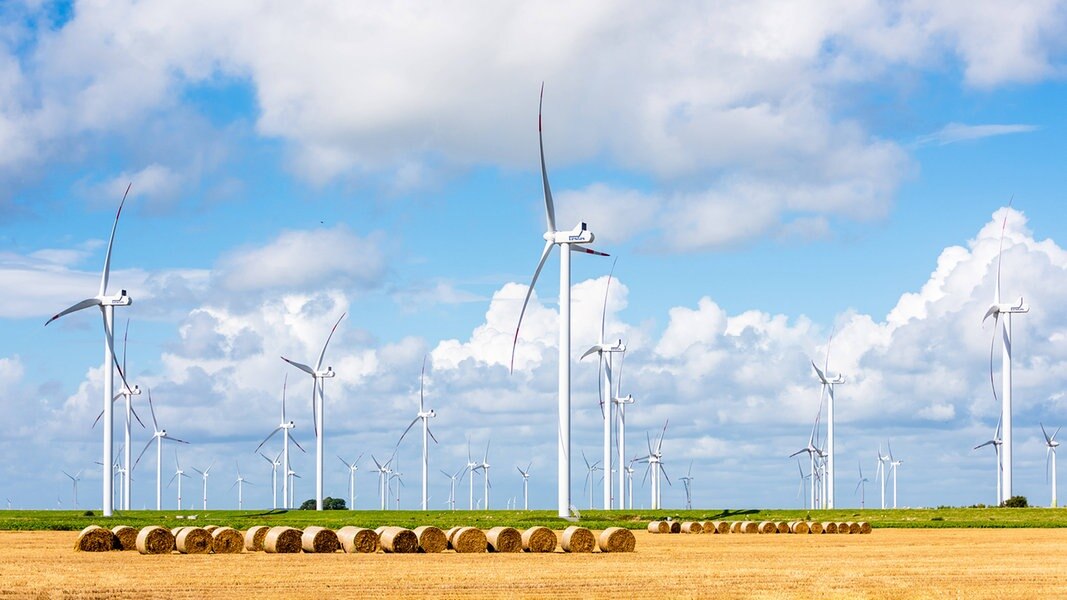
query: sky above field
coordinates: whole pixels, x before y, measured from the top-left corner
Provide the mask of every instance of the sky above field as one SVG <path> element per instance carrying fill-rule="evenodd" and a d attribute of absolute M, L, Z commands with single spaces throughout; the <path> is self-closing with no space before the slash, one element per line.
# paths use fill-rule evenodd
<path fill-rule="evenodd" d="M 522 494 L 517 467 L 532 462 L 530 505 L 555 507 L 558 257 L 550 258 L 528 309 L 511 375 L 507 368 L 517 315 L 543 243 L 544 201 L 538 164 L 537 99 L 543 81 L 545 152 L 561 230 L 585 220 L 608 258 L 576 254 L 573 261 L 573 494 L 576 507 L 589 506 L 582 450 L 594 460 L 602 445 L 596 362 L 577 358 L 598 339 L 607 272 L 618 257 L 607 303 L 606 338 L 626 340 L 622 388 L 637 399 L 627 412 L 627 456 L 640 455 L 667 418 L 665 506 L 685 506 L 680 478 L 692 465 L 694 506 L 798 507 L 799 469 L 789 454 L 805 446 L 821 400 L 811 361 L 824 362 L 831 333 L 830 370 L 846 375 L 836 403 L 838 506 L 858 506 L 859 465 L 868 479 L 866 504 L 876 504 L 876 453 L 890 442 L 899 466 L 900 506 L 994 502 L 994 453 L 971 448 L 992 437 L 999 411 L 990 386 L 991 325 L 980 321 L 992 299 L 1002 221 L 1006 218 L 1002 281 L 1005 300 L 1025 296 L 1032 312 L 1015 319 L 1015 488 L 1036 504 L 1049 503 L 1045 448 L 1039 426 L 1067 424 L 1067 169 L 1066 5 L 1061 2 L 758 2 L 348 3 L 12 0 L 0 6 L 0 397 L 7 425 L 0 439 L 0 495 L 15 507 L 72 507 L 70 474 L 83 470 L 79 506 L 99 506 L 102 390 L 102 330 L 96 308 L 43 327 L 49 315 L 96 293 L 110 228 L 124 188 L 133 183 L 116 235 L 110 290 L 127 289 L 135 303 L 116 312 L 120 335 L 129 318 L 129 381 L 151 391 L 160 425 L 191 444 L 179 448 L 183 468 L 211 465 L 209 507 L 236 507 L 235 462 L 256 486 L 245 488 L 245 506 L 270 506 L 270 465 L 252 452 L 278 422 L 283 381 L 288 374 L 288 408 L 302 446 L 312 450 L 311 379 L 278 358 L 313 362 L 333 323 L 346 311 L 326 356 L 338 375 L 326 384 L 326 495 L 347 497 L 348 462 L 360 455 L 357 507 L 378 504 L 371 455 L 384 459 L 416 412 L 424 357 L 426 407 L 434 409 L 429 504 L 444 508 L 450 474 L 490 446 L 493 509 Z M 403 507 L 417 507 L 419 440 L 409 435 L 398 452 Z M 134 470 L 133 507 L 154 506 L 154 457 Z M 312 497 L 313 457 L 296 453 L 297 498 Z M 648 506 L 649 490 L 638 464 L 634 506 Z M 139 452 L 152 434 L 135 424 L 134 449 Z M 166 450 L 165 480 L 174 472 L 174 455 Z M 144 395 L 134 406 L 149 421 Z"/>

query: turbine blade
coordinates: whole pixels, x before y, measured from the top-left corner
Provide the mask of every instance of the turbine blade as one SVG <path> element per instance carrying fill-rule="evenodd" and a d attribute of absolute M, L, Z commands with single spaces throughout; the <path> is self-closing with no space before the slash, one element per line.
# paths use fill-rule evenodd
<path fill-rule="evenodd" d="M 995 285 L 995 303 L 1000 303 L 1000 298 L 1001 268 L 1004 236 L 1006 228 L 1006 224 L 1008 213 L 1006 210 L 1002 223 L 1002 228 L 999 243 L 998 253 L 997 270 Z M 1012 194 L 1007 208 L 1010 209 L 1014 199 L 1014 194 Z"/>
<path fill-rule="evenodd" d="M 548 177 L 544 154 L 544 150 L 542 126 L 542 114 L 544 83 L 542 83 L 539 100 L 538 123 L 539 146 L 540 152 L 540 164 L 542 173 L 546 212 L 546 219 L 547 231 L 552 232 L 556 232 L 554 205 Z"/>
<path fill-rule="evenodd" d="M 267 441 L 269 441 L 273 435 L 283 428 L 280 426 L 274 429 L 256 448 L 254 451 L 254 453 L 259 451 Z"/>
<path fill-rule="evenodd" d="M 289 436 L 290 441 L 292 441 L 300 450 L 306 454 L 306 450 L 301 446 L 295 437 L 291 434 Z"/>
<path fill-rule="evenodd" d="M 337 457 L 344 465 L 350 469 L 351 469 L 351 465 L 345 461 L 344 460 L 340 455 L 337 455 Z"/>
<path fill-rule="evenodd" d="M 315 371 L 310 367 L 304 364 L 293 361 L 283 356 L 281 359 L 286 362 L 309 374 L 313 376 L 315 375 Z"/>
<path fill-rule="evenodd" d="M 615 257 L 610 268 L 608 278 L 605 287 L 604 299 L 602 307 L 602 315 L 600 337 L 600 343 L 604 343 L 605 337 L 606 315 L 606 310 L 609 296 L 609 292 L 615 266 L 616 266 L 618 257 Z"/>
<path fill-rule="evenodd" d="M 45 324 L 45 326 L 65 315 L 93 306 L 96 306 L 101 304 L 100 300 L 96 298 L 90 298 L 81 301 L 54 315 Z"/>
<path fill-rule="evenodd" d="M 409 425 L 404 431 L 398 440 L 396 446 L 399 446 L 400 443 L 415 424 L 419 421 L 419 417 L 416 417 Z"/>
<path fill-rule="evenodd" d="M 420 412 L 424 412 L 424 380 L 425 374 L 426 356 L 424 355 L 422 366 L 422 370 L 420 376 Z"/>
<path fill-rule="evenodd" d="M 130 182 L 124 193 L 114 221 L 105 257 L 105 261 L 100 284 L 99 295 L 103 297 L 106 293 L 110 272 L 110 265 L 113 245 L 118 224 L 121 213 L 123 207 L 129 191 L 132 186 L 132 182 Z"/>
<path fill-rule="evenodd" d="M 189 444 L 190 442 L 176 438 L 168 436 L 163 438 L 164 440 L 168 440 L 173 441 L 178 443 Z"/>
<path fill-rule="evenodd" d="M 286 373 L 283 379 L 283 388 L 282 399 L 281 412 L 281 423 L 286 423 L 286 418 L 285 403 L 286 397 L 287 379 L 288 373 Z"/>
<path fill-rule="evenodd" d="M 514 336 L 509 369 L 509 372 L 513 372 L 515 352 L 522 321 L 524 314 L 540 273 L 554 245 L 552 241 L 546 241 L 544 248 L 530 283 L 521 309 Z"/>
<path fill-rule="evenodd" d="M 439 442 L 432 432 L 433 431 L 428 428 L 427 427 L 427 432 L 429 435 L 432 440 L 433 438 L 433 440 L 435 444 L 439 444 Z"/>
<path fill-rule="evenodd" d="M 582 360 L 588 356 L 600 350 L 600 344 L 591 347 L 584 353 L 581 355 L 580 360 Z"/>
<path fill-rule="evenodd" d="M 598 256 L 607 257 L 611 256 L 610 254 L 592 249 L 587 247 L 574 244 L 570 244 L 570 251 L 584 253 Z"/>
<path fill-rule="evenodd" d="M 150 411 L 155 431 L 159 430 L 157 419 L 154 413 L 154 406 L 152 401 L 152 397 L 151 392 L 149 387 L 148 390 L 148 400 L 150 407 Z"/>
<path fill-rule="evenodd" d="M 131 404 L 131 413 L 142 427 L 144 429 L 146 428 L 143 422 L 140 418 L 135 409 L 134 409 Z"/>
<path fill-rule="evenodd" d="M 131 469 L 131 474 L 136 467 L 139 463 L 140 460 L 143 456 L 149 447 L 156 438 L 154 437 L 148 441 L 142 450 L 139 454 L 133 465 Z"/>
<path fill-rule="evenodd" d="M 329 343 L 337 328 L 341 321 L 345 317 L 347 313 L 345 311 L 339 318 L 333 327 L 320 353 L 318 360 L 316 364 L 316 370 L 320 370 L 321 368 L 325 353 Z"/>

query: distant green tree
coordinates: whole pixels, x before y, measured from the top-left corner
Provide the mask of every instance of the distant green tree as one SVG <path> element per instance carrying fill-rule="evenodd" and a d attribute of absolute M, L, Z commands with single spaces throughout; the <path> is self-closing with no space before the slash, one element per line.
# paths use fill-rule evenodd
<path fill-rule="evenodd" d="M 333 498 L 328 496 L 323 499 L 323 506 L 324 510 L 346 510 L 346 503 L 344 499 L 340 498 Z M 316 503 L 314 499 L 309 499 L 301 503 L 300 510 L 316 510 Z"/>
<path fill-rule="evenodd" d="M 1024 508 L 1028 507 L 1028 502 L 1026 496 L 1013 496 L 1003 502 L 1002 507 L 1017 508 Z"/>

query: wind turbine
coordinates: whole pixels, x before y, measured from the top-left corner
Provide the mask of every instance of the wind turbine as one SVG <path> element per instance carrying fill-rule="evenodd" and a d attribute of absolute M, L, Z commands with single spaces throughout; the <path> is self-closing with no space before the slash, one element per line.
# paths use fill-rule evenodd
<path fill-rule="evenodd" d="M 45 326 L 63 316 L 95 305 L 101 309 L 105 336 L 103 369 L 104 375 L 103 401 L 104 421 L 103 431 L 102 476 L 102 513 L 105 518 L 113 515 L 113 482 L 109 472 L 114 462 L 113 443 L 113 421 L 114 371 L 112 367 L 115 362 L 113 335 L 114 307 L 132 305 L 132 299 L 123 288 L 118 295 L 107 295 L 107 288 L 110 272 L 111 255 L 118 222 L 125 201 L 132 183 L 126 189 L 116 214 L 107 249 L 99 290 L 96 296 L 81 301 L 56 314 L 46 322 Z"/>
<path fill-rule="evenodd" d="M 389 481 L 396 480 L 397 483 L 396 488 L 396 494 L 395 499 L 396 505 L 396 510 L 400 510 L 400 489 L 404 484 L 402 478 L 404 474 L 398 471 L 393 471 L 389 477 Z"/>
<path fill-rule="evenodd" d="M 517 466 L 516 468 L 521 475 L 523 479 L 523 490 L 524 506 L 524 510 L 529 510 L 528 505 L 528 481 L 530 473 L 530 469 L 532 465 L 532 462 L 530 462 L 525 470 L 524 470 Z"/>
<path fill-rule="evenodd" d="M 891 461 L 891 457 L 887 455 L 883 455 L 879 443 L 878 456 L 878 470 L 881 479 L 880 483 L 881 497 L 881 509 L 884 510 L 886 508 L 885 503 L 886 475 L 886 465 Z"/>
<path fill-rule="evenodd" d="M 469 485 L 469 510 L 474 510 L 473 489 L 474 481 L 474 473 L 480 469 L 480 464 L 473 461 L 471 454 L 470 441 L 468 437 L 468 461 L 466 467 L 466 471 L 470 474 Z"/>
<path fill-rule="evenodd" d="M 71 479 L 73 488 L 73 505 L 74 509 L 78 509 L 78 496 L 77 492 L 78 488 L 78 483 L 80 479 L 82 474 L 81 469 L 75 475 L 71 475 L 65 471 L 62 471 L 64 475 Z"/>
<path fill-rule="evenodd" d="M 122 375 L 122 389 L 114 396 L 113 400 L 123 397 L 125 401 L 124 445 L 125 451 L 123 460 L 125 468 L 122 499 L 121 503 L 124 510 L 130 510 L 130 478 L 132 474 L 131 461 L 132 440 L 131 439 L 132 420 L 135 416 L 144 429 L 144 425 L 133 410 L 132 403 L 132 397 L 141 394 L 139 386 L 135 385 L 131 388 L 125 376 L 128 372 L 126 360 L 129 323 L 127 318 L 123 340 L 122 366 L 120 371 Z"/>
<path fill-rule="evenodd" d="M 316 510 L 323 511 L 323 476 L 324 414 L 324 379 L 334 377 L 336 373 L 331 366 L 322 371 L 322 364 L 327 347 L 341 320 L 345 317 L 346 313 L 343 313 L 333 327 L 326 341 L 323 346 L 314 368 L 304 364 L 293 361 L 283 356 L 282 360 L 313 376 L 313 393 L 312 398 L 314 425 L 314 429 L 316 437 L 316 485 L 315 490 Z"/>
<path fill-rule="evenodd" d="M 639 461 L 648 463 L 645 474 L 646 479 L 651 471 L 651 509 L 656 510 L 660 509 L 661 499 L 661 486 L 659 478 L 661 473 L 668 483 L 668 485 L 672 485 L 666 473 L 662 460 L 662 446 L 663 440 L 669 419 L 665 423 L 662 431 L 654 446 L 646 433 L 646 438 L 649 454 Z"/>
<path fill-rule="evenodd" d="M 288 503 L 291 509 L 295 503 L 295 478 L 303 478 L 292 469 L 290 464 L 287 469 L 288 488 L 289 494 Z"/>
<path fill-rule="evenodd" d="M 278 488 L 277 473 L 278 467 L 282 465 L 281 459 L 282 453 L 279 453 L 277 457 L 273 460 L 261 453 L 258 454 L 272 466 L 272 509 L 277 509 L 277 496 Z M 283 495 L 283 505 L 285 504 L 286 500 Z"/>
<path fill-rule="evenodd" d="M 625 352 L 620 355 L 620 363 L 618 371 L 618 380 L 616 384 L 617 393 L 613 397 L 613 403 L 617 406 L 616 411 L 616 421 L 617 425 L 616 444 L 618 452 L 618 464 L 620 468 L 625 461 L 625 407 L 635 401 L 632 395 L 621 396 L 622 369 L 625 357 Z M 620 500 L 619 507 L 623 508 L 626 495 L 624 485 L 624 479 L 620 473 L 619 490 L 619 494 Z"/>
<path fill-rule="evenodd" d="M 805 498 L 807 489 L 807 480 L 811 478 L 811 474 L 805 475 L 804 473 L 799 458 L 797 462 L 799 478 L 798 493 L 797 497 L 803 499 L 805 507 L 807 507 L 807 499 Z"/>
<path fill-rule="evenodd" d="M 173 437 L 169 437 L 166 430 L 159 427 L 157 419 L 154 413 L 154 408 L 150 388 L 148 394 L 150 409 L 153 425 L 153 436 L 146 444 L 133 465 L 134 469 L 154 440 L 157 445 L 156 488 L 157 493 L 156 498 L 156 510 L 161 510 L 161 497 L 162 492 L 161 477 L 161 468 L 162 444 L 165 439 L 184 444 L 188 444 L 188 442 Z"/>
<path fill-rule="evenodd" d="M 203 481 L 203 510 L 207 511 L 207 483 L 210 470 L 214 464 L 213 460 L 211 464 L 207 469 L 203 471 L 199 470 L 194 467 L 193 470 L 201 474 Z"/>
<path fill-rule="evenodd" d="M 692 509 L 691 496 L 691 485 L 693 478 L 691 473 L 693 464 L 691 460 L 688 472 L 686 476 L 680 478 L 683 483 L 686 496 L 686 509 Z"/>
<path fill-rule="evenodd" d="M 974 447 L 974 451 L 985 446 L 992 446 L 995 452 L 996 459 L 997 481 L 997 506 L 1001 505 L 1004 500 L 1002 493 L 1002 473 L 1001 450 L 1002 441 L 1001 436 L 1001 422 L 999 419 L 993 438 L 985 442 Z"/>
<path fill-rule="evenodd" d="M 554 206 L 545 163 L 541 113 L 544 86 L 542 85 L 539 104 L 538 129 L 541 167 L 546 209 L 546 230 L 543 236 L 545 244 L 524 300 L 517 324 L 512 348 L 511 367 L 513 372 L 515 350 L 524 313 L 541 271 L 554 246 L 560 246 L 559 327 L 560 332 L 558 370 L 558 474 L 557 513 L 560 518 L 571 519 L 570 422 L 570 371 L 571 351 L 570 294 L 571 290 L 570 265 L 571 251 L 603 256 L 607 254 L 582 246 L 592 243 L 595 238 L 585 222 L 580 222 L 570 231 L 556 231 Z"/>
<path fill-rule="evenodd" d="M 483 510 L 489 510 L 489 491 L 492 486 L 489 480 L 489 474 L 490 465 L 487 461 L 489 448 L 491 440 L 488 440 L 482 463 L 477 467 L 483 471 L 484 497 L 484 503 Z"/>
<path fill-rule="evenodd" d="M 256 485 L 242 477 L 239 467 L 239 462 L 235 461 L 237 473 L 237 478 L 231 486 L 231 490 L 236 486 L 238 490 L 238 498 L 239 510 L 243 510 L 243 485 L 246 483 L 250 485 Z M 206 482 L 206 474 L 205 476 L 205 484 Z M 205 509 L 206 511 L 206 504 Z"/>
<path fill-rule="evenodd" d="M 861 509 L 865 508 L 865 483 L 869 482 L 869 480 L 863 476 L 862 469 L 862 464 L 858 460 L 859 478 L 856 490 L 853 492 L 859 491 L 861 495 Z"/>
<path fill-rule="evenodd" d="M 993 374 L 993 354 L 997 336 L 996 325 L 1000 324 L 1000 335 L 1002 342 L 1002 410 L 1003 436 L 1001 458 L 1003 473 L 1002 495 L 1004 499 L 1013 497 L 1013 489 L 1012 414 L 1011 396 L 1012 390 L 1011 347 L 1012 347 L 1011 318 L 1013 314 L 1023 314 L 1029 312 L 1029 308 L 1020 296 L 1015 304 L 1001 303 L 1001 269 L 1004 235 L 1008 213 L 1006 209 L 1003 220 L 997 262 L 997 270 L 993 303 L 982 318 L 983 325 L 990 316 L 994 317 L 994 331 L 990 349 L 990 380 L 995 402 L 997 398 Z M 1013 198 L 1007 208 L 1011 208 Z M 1007 315 L 1002 320 L 1000 315 Z"/>
<path fill-rule="evenodd" d="M 177 479 L 177 505 L 179 511 L 182 507 L 182 477 L 189 478 L 191 477 L 184 472 L 180 466 L 176 449 L 175 452 L 175 458 L 176 470 L 169 483 L 168 486 Z"/>
<path fill-rule="evenodd" d="M 378 474 L 378 485 L 380 496 L 380 510 L 387 510 L 386 499 L 387 491 L 386 490 L 387 477 L 391 471 L 389 467 L 392 458 L 383 464 L 376 460 L 376 459 L 372 454 L 371 458 L 375 465 L 375 469 Z"/>
<path fill-rule="evenodd" d="M 435 443 L 439 443 L 428 427 L 428 419 L 436 417 L 435 411 L 431 408 L 428 412 L 424 407 L 424 382 L 426 359 L 424 355 L 420 380 L 419 410 L 416 416 L 403 433 L 397 443 L 397 447 L 414 425 L 420 420 L 422 421 L 422 440 L 423 444 L 422 459 L 422 493 L 421 506 L 423 511 L 428 510 L 428 438 L 432 438 Z"/>
<path fill-rule="evenodd" d="M 601 326 L 599 342 L 591 347 L 581 356 L 580 361 L 596 352 L 598 356 L 598 397 L 602 414 L 604 439 L 603 444 L 603 456 L 602 463 L 605 467 L 603 497 L 604 509 L 609 511 L 612 507 L 612 477 L 610 468 L 611 460 L 612 417 L 616 398 L 612 378 L 612 354 L 625 352 L 626 348 L 621 339 L 614 344 L 605 344 L 606 307 L 616 258 L 613 262 L 605 287 Z"/>
<path fill-rule="evenodd" d="M 1046 449 L 1046 477 L 1048 480 L 1049 466 L 1049 461 L 1051 458 L 1051 507 L 1054 508 L 1058 507 L 1057 500 L 1056 449 L 1061 443 L 1055 440 L 1056 436 L 1061 428 L 1057 428 L 1055 432 L 1049 437 L 1042 424 L 1040 424 L 1045 439 Z"/>
<path fill-rule="evenodd" d="M 286 472 L 283 477 L 283 486 L 282 499 L 284 508 L 292 508 L 290 499 L 292 495 L 288 493 L 288 487 L 292 478 L 289 476 L 288 471 L 291 464 L 289 458 L 289 442 L 291 441 L 303 452 L 307 453 L 289 431 L 295 427 L 294 421 L 286 419 L 286 410 L 285 406 L 286 400 L 287 374 L 283 380 L 283 387 L 281 409 L 281 422 L 257 447 L 254 451 L 255 454 L 278 431 L 282 431 L 283 435 L 282 463 L 286 466 Z"/>
<path fill-rule="evenodd" d="M 894 488 L 893 493 L 893 508 L 897 509 L 897 471 L 900 464 L 902 464 L 903 460 L 894 458 L 892 452 L 891 445 L 887 441 L 889 456 L 889 464 L 892 471 Z"/>
<path fill-rule="evenodd" d="M 813 510 L 816 506 L 816 484 L 818 478 L 816 464 L 816 460 L 822 454 L 815 444 L 815 440 L 818 432 L 818 426 L 821 418 L 822 406 L 821 400 L 819 410 L 816 418 L 809 436 L 809 440 L 806 446 L 790 455 L 791 458 L 806 452 L 809 456 L 809 475 L 812 479 L 810 495 L 810 503 Z"/>
<path fill-rule="evenodd" d="M 459 470 L 454 474 L 451 475 L 443 470 L 440 470 L 441 473 L 450 479 L 450 492 L 448 502 L 447 504 L 450 506 L 450 510 L 455 511 L 455 487 L 457 478 L 463 474 L 466 468 L 464 467 Z"/>
<path fill-rule="evenodd" d="M 355 481 L 356 473 L 358 470 L 358 463 L 364 454 L 362 452 L 352 463 L 348 463 L 338 455 L 338 459 L 349 469 L 350 496 L 350 500 L 349 502 L 350 510 L 355 510 Z"/>
<path fill-rule="evenodd" d="M 633 457 L 626 468 L 626 475 L 628 490 L 626 497 L 628 497 L 628 509 L 633 509 L 633 475 L 635 471 L 633 467 L 634 462 L 639 461 L 638 457 Z"/>
<path fill-rule="evenodd" d="M 826 508 L 833 509 L 835 505 L 835 492 L 834 483 L 835 479 L 834 458 L 834 387 L 845 382 L 844 376 L 840 374 L 830 376 L 828 370 L 828 360 L 833 334 L 831 333 L 827 346 L 823 369 L 820 369 L 812 360 L 811 362 L 820 382 L 827 394 L 827 435 L 826 458 L 826 496 L 825 500 Z"/>
<path fill-rule="evenodd" d="M 599 470 L 604 470 L 601 466 L 601 462 L 597 461 L 591 464 L 588 460 L 583 449 L 582 453 L 582 457 L 587 469 L 587 473 L 583 490 L 588 488 L 589 492 L 589 508 L 593 509 L 593 489 L 591 483 L 591 479 L 594 473 Z"/>

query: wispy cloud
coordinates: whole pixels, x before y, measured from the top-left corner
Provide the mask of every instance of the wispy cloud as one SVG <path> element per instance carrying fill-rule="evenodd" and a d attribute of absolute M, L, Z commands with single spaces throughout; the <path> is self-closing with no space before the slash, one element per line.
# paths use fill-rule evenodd
<path fill-rule="evenodd" d="M 937 145 L 941 146 L 964 141 L 970 141 L 995 136 L 1031 132 L 1037 130 L 1037 126 L 1022 124 L 1002 124 L 970 125 L 952 122 L 946 125 L 936 132 L 920 137 L 915 142 L 915 146 Z"/>

